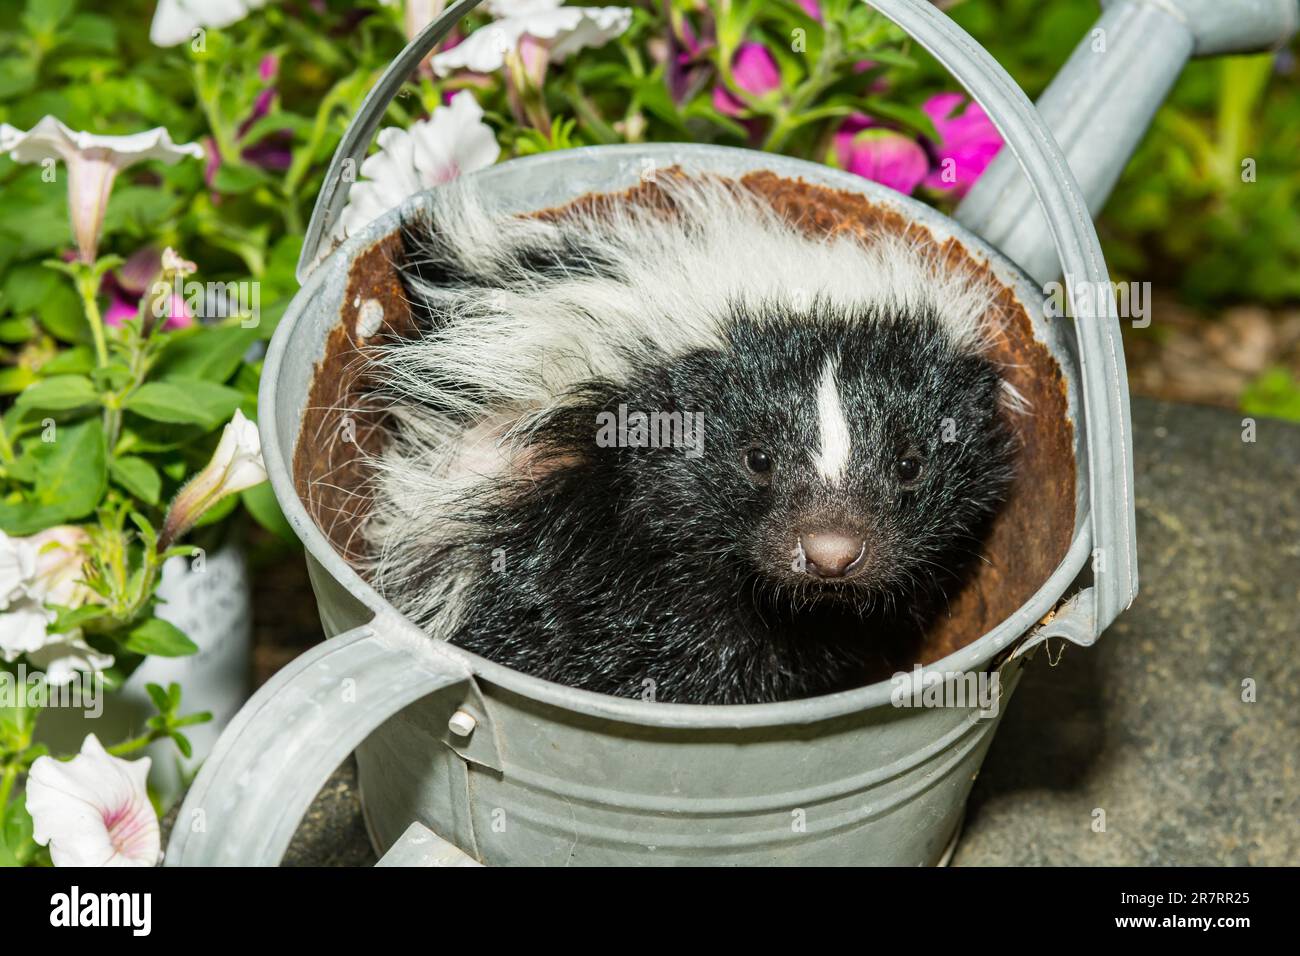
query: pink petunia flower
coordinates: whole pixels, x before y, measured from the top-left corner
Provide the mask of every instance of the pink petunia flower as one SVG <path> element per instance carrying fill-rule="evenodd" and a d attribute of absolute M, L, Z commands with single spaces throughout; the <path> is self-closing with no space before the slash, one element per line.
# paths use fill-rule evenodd
<path fill-rule="evenodd" d="M 109 304 L 103 315 L 104 323 L 110 326 L 118 326 L 139 315 L 140 303 L 162 273 L 164 257 L 154 246 L 144 246 L 131 256 L 116 273 L 106 273 L 101 283 L 100 292 L 109 296 Z M 173 293 L 170 297 L 163 329 L 172 329 L 186 327 L 194 323 L 194 317 L 184 296 Z"/>
<path fill-rule="evenodd" d="M 999 152 L 1003 142 L 996 128 L 980 106 L 962 93 L 941 93 L 927 100 L 922 107 L 935 125 L 939 140 L 931 145 L 936 165 L 923 181 L 926 188 L 963 197 Z"/>
<path fill-rule="evenodd" d="M 839 165 L 848 171 L 886 186 L 909 196 L 926 176 L 930 168 L 929 159 L 920 144 L 899 132 L 879 126 L 872 118 L 859 113 L 848 117 L 834 136 L 833 148 Z"/>
<path fill-rule="evenodd" d="M 808 16 L 820 23 L 822 20 L 822 15 L 819 0 L 797 0 L 798 4 Z"/>
<path fill-rule="evenodd" d="M 756 42 L 746 42 L 739 46 L 732 59 L 732 73 L 736 84 L 740 89 L 753 96 L 760 97 L 780 87 L 780 74 L 776 61 L 766 47 Z M 719 112 L 729 116 L 737 116 L 747 108 L 742 101 L 720 84 L 713 89 L 713 105 Z"/>

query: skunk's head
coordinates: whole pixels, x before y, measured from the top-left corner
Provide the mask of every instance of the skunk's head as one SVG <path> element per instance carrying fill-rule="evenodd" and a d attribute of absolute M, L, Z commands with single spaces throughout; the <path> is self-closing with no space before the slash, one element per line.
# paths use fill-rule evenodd
<path fill-rule="evenodd" d="M 869 607 L 878 601 L 895 603 L 944 572 L 965 564 L 1011 479 L 1012 442 L 1000 407 L 1006 395 L 996 368 L 976 351 L 953 342 L 933 315 L 851 315 L 815 304 L 803 312 L 773 308 L 761 316 L 736 316 L 725 347 L 684 354 L 636 381 L 618 397 L 633 420 L 632 443 L 637 441 L 635 413 L 667 412 L 666 423 L 680 419 L 691 428 L 677 447 L 625 448 L 616 456 L 638 533 L 670 553 L 698 555 L 701 575 L 714 573 L 720 561 L 739 562 L 766 583 L 811 597 L 839 596 Z"/>

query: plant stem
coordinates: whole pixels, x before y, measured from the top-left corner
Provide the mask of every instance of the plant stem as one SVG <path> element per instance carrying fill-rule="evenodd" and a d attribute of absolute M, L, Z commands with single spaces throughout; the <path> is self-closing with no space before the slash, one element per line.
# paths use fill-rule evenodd
<path fill-rule="evenodd" d="M 0 461 L 11 464 L 14 460 L 14 453 L 13 446 L 4 427 L 3 421 L 0 421 Z"/>
<path fill-rule="evenodd" d="M 78 271 L 76 277 L 76 285 L 82 301 L 84 311 L 91 329 L 95 349 L 97 366 L 103 369 L 108 363 L 108 354 L 103 320 L 97 303 L 98 285 L 98 276 L 93 266 L 83 265 Z"/>
<path fill-rule="evenodd" d="M 16 761 L 6 764 L 2 775 L 0 775 L 0 813 L 3 813 L 8 804 L 9 798 L 17 777 L 18 771 L 18 767 Z"/>
<path fill-rule="evenodd" d="M 166 735 L 159 731 L 150 731 L 137 737 L 106 748 L 107 752 L 111 755 L 121 757 L 141 749 Z"/>

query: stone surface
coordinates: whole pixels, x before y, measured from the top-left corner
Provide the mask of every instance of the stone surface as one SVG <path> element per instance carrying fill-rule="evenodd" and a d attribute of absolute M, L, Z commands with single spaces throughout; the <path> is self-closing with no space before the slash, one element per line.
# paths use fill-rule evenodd
<path fill-rule="evenodd" d="M 1242 441 L 1242 416 L 1221 410 L 1134 400 L 1134 416 L 1141 593 L 1135 604 L 1092 650 L 1054 645 L 1030 662 L 977 782 L 953 864 L 1294 864 L 1300 861 L 1300 653 L 1300 426 L 1260 419 L 1254 443 Z M 300 827 L 285 862 L 302 865 L 372 864 L 350 760 L 331 778 Z M 1254 681 L 1256 702 L 1243 702 L 1243 681 Z M 1098 811 L 1104 811 L 1105 832 L 1095 832 Z"/>
<path fill-rule="evenodd" d="M 1031 662 L 996 737 L 970 801 L 966 827 L 953 862 L 959 864 L 1295 864 L 1300 861 L 1300 653 L 1300 427 L 1258 419 L 1254 443 L 1243 441 L 1242 415 L 1215 409 L 1134 401 L 1140 595 L 1094 649 L 1065 648 L 1055 668 L 1042 652 Z M 1256 701 L 1243 702 L 1243 682 L 1254 681 Z M 1105 832 L 1093 832 L 1096 811 L 1105 813 Z"/>

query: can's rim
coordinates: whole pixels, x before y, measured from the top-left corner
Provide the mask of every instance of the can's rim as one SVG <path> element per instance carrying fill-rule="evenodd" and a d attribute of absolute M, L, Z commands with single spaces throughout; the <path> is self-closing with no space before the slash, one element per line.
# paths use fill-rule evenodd
<path fill-rule="evenodd" d="M 719 705 L 667 703 L 616 697 L 566 686 L 517 671 L 430 636 L 409 622 L 335 551 L 298 496 L 292 471 L 292 453 L 299 435 L 293 434 L 288 457 L 283 454 L 275 412 L 281 375 L 292 333 L 328 280 L 348 271 L 343 265 L 394 231 L 402 215 L 421 205 L 423 194 L 416 194 L 348 238 L 314 268 L 285 311 L 268 348 L 259 393 L 259 423 L 264 461 L 272 487 L 284 515 L 312 558 L 340 585 L 375 613 L 375 630 L 382 636 L 391 636 L 395 653 L 407 652 L 420 641 L 436 642 L 440 651 L 461 660 L 478 678 L 533 700 L 594 716 L 649 726 L 691 728 L 733 728 L 812 723 L 890 704 L 899 686 L 893 679 L 819 697 L 765 704 Z M 683 157 L 725 161 L 725 165 L 800 179 L 864 195 L 932 231 L 939 238 L 955 237 L 984 258 L 1001 279 L 1011 282 L 1019 297 L 1037 287 L 1021 269 L 989 244 L 931 206 L 855 175 L 800 159 L 739 148 L 687 143 L 594 145 L 512 159 L 472 175 L 486 178 L 524 165 L 567 164 L 579 159 L 623 153 L 629 162 L 657 155 L 669 165 Z M 1074 535 L 1066 555 L 1037 591 L 1006 619 L 970 644 L 912 673 L 915 680 L 930 674 L 979 670 L 1037 624 L 1061 600 L 1092 552 L 1091 523 L 1086 498 L 1077 498 Z M 1068 381 L 1072 379 L 1070 367 L 1061 368 Z M 1076 455 L 1076 475 L 1083 475 Z M 305 394 L 296 405 L 305 406 Z"/>

